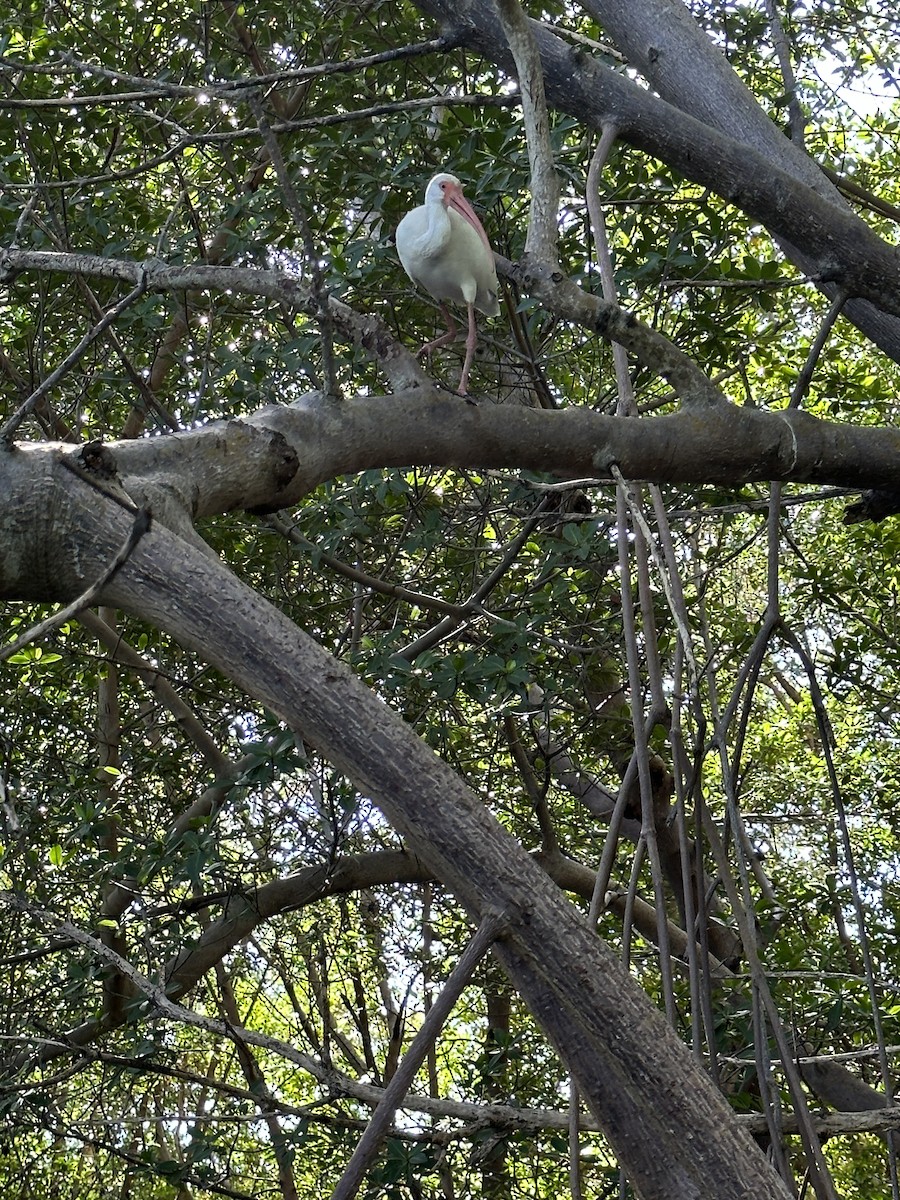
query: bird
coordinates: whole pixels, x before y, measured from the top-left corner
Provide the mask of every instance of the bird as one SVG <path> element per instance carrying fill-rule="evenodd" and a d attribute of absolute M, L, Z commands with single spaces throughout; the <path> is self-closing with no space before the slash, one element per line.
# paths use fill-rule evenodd
<path fill-rule="evenodd" d="M 499 314 L 498 293 L 499 289 L 493 254 L 487 234 L 474 210 L 466 199 L 459 179 L 450 173 L 439 173 L 430 180 L 425 189 L 424 203 L 404 215 L 396 230 L 396 248 L 402 265 L 410 279 L 437 299 L 447 327 L 447 333 L 420 346 L 416 356 L 426 355 L 429 359 L 435 349 L 448 343 L 456 336 L 457 326 L 444 301 L 466 305 L 468 314 L 468 329 L 465 358 L 458 391 L 465 397 L 476 343 L 475 308 L 488 317 Z"/>

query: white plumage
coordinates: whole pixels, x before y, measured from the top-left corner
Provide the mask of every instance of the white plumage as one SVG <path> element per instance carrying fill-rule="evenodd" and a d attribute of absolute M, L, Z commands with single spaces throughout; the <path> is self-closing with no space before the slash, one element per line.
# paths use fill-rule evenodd
<path fill-rule="evenodd" d="M 430 356 L 433 350 L 451 341 L 456 333 L 456 325 L 444 302 L 449 300 L 466 306 L 468 313 L 468 331 L 465 360 L 460 380 L 460 392 L 465 396 L 477 337 L 474 309 L 493 317 L 499 313 L 498 284 L 493 255 L 487 235 L 475 212 L 464 197 L 460 181 L 452 174 L 442 173 L 432 178 L 425 190 L 424 203 L 404 216 L 396 230 L 396 246 L 401 263 L 409 277 L 438 300 L 448 329 L 447 333 L 421 347 L 417 353 Z"/>

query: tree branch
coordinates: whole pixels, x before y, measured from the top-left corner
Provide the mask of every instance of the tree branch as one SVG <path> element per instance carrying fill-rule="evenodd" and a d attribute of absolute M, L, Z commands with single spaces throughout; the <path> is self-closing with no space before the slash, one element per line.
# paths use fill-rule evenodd
<path fill-rule="evenodd" d="M 0 250 L 0 283 L 8 283 L 23 270 L 52 271 L 137 282 L 139 288 L 155 292 L 179 292 L 209 289 L 214 291 L 229 290 L 242 294 L 262 296 L 317 317 L 318 303 L 310 286 L 287 271 L 260 270 L 255 268 L 199 264 L 186 268 L 169 266 L 159 260 L 138 262 L 65 252 Z M 335 324 L 346 339 L 361 348 L 379 364 L 389 382 L 397 389 L 429 384 L 429 378 L 412 353 L 406 350 L 377 315 L 361 315 L 339 300 L 328 296 L 328 311 Z M 102 329 L 98 326 L 90 332 L 96 337 Z M 130 303 L 137 290 L 127 298 Z"/>
<path fill-rule="evenodd" d="M 390 1081 L 364 1133 L 332 1194 L 331 1200 L 352 1200 L 373 1160 L 379 1146 L 426 1056 L 479 963 L 504 928 L 506 917 L 501 913 L 488 912 L 463 952 Z"/>
<path fill-rule="evenodd" d="M 527 19 L 517 0 L 497 0 L 497 7 L 509 47 L 514 59 L 519 84 L 530 167 L 531 187 L 531 201 L 525 255 L 547 264 L 555 264 L 557 260 L 559 181 L 555 168 L 540 56 Z"/>
<path fill-rule="evenodd" d="M 0 428 L 0 442 L 7 443 L 11 442 L 17 428 L 39 402 L 79 360 L 90 345 L 129 307 L 146 291 L 146 281 L 141 273 L 135 287 L 120 301 L 109 310 L 79 341 L 73 349 L 58 366 L 42 382 L 8 419 Z"/>
<path fill-rule="evenodd" d="M 691 359 L 661 334 L 616 305 L 579 288 L 555 268 L 536 260 L 517 265 L 495 254 L 498 271 L 541 300 L 547 309 L 605 338 L 620 343 L 650 369 L 662 375 L 686 404 L 725 405 L 728 400 Z M 286 271 L 198 264 L 187 266 L 169 266 L 159 261 L 138 262 L 64 252 L 0 250 L 0 276 L 13 276 L 23 271 L 76 273 L 129 281 L 136 277 L 145 282 L 148 290 L 166 292 L 208 290 L 263 296 L 316 316 L 319 306 L 311 287 Z M 413 356 L 393 336 L 376 315 L 362 316 L 335 298 L 328 297 L 328 313 L 343 335 L 369 353 L 380 365 L 395 388 L 424 385 L 430 381 Z"/>

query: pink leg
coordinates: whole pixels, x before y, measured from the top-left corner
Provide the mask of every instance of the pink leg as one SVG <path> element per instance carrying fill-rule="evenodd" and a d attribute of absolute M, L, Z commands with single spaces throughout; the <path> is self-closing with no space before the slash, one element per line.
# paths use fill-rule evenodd
<path fill-rule="evenodd" d="M 477 334 L 474 305 L 470 303 L 468 307 L 468 334 L 466 342 L 466 354 L 460 380 L 459 390 L 461 395 L 465 396 L 468 391 L 468 378 L 474 355 L 477 339 Z"/>
<path fill-rule="evenodd" d="M 417 352 L 417 357 L 424 355 L 430 360 L 432 352 L 436 349 L 447 344 L 455 338 L 457 329 L 454 319 L 445 305 L 441 304 L 440 309 L 446 323 L 448 332 L 433 340 L 422 345 Z"/>

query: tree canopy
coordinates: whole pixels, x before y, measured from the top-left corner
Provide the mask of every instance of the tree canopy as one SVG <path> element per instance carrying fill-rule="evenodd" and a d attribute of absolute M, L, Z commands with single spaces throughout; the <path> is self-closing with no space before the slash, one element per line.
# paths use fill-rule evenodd
<path fill-rule="evenodd" d="M 892 1074 L 898 1046 L 899 631 L 900 301 L 897 22 L 886 6 L 592 1 L 522 6 L 515 0 L 320 3 L 16 2 L 0 28 L 0 595 L 3 603 L 0 822 L 2 1000 L 0 1190 L 18 1198 L 388 1197 L 392 1200 L 801 1197 L 900 1200 Z M 482 318 L 468 396 L 458 394 L 463 338 L 424 358 L 415 352 L 443 327 L 437 303 L 406 278 L 392 239 L 438 171 L 456 174 L 490 234 L 500 283 L 500 316 Z"/>

